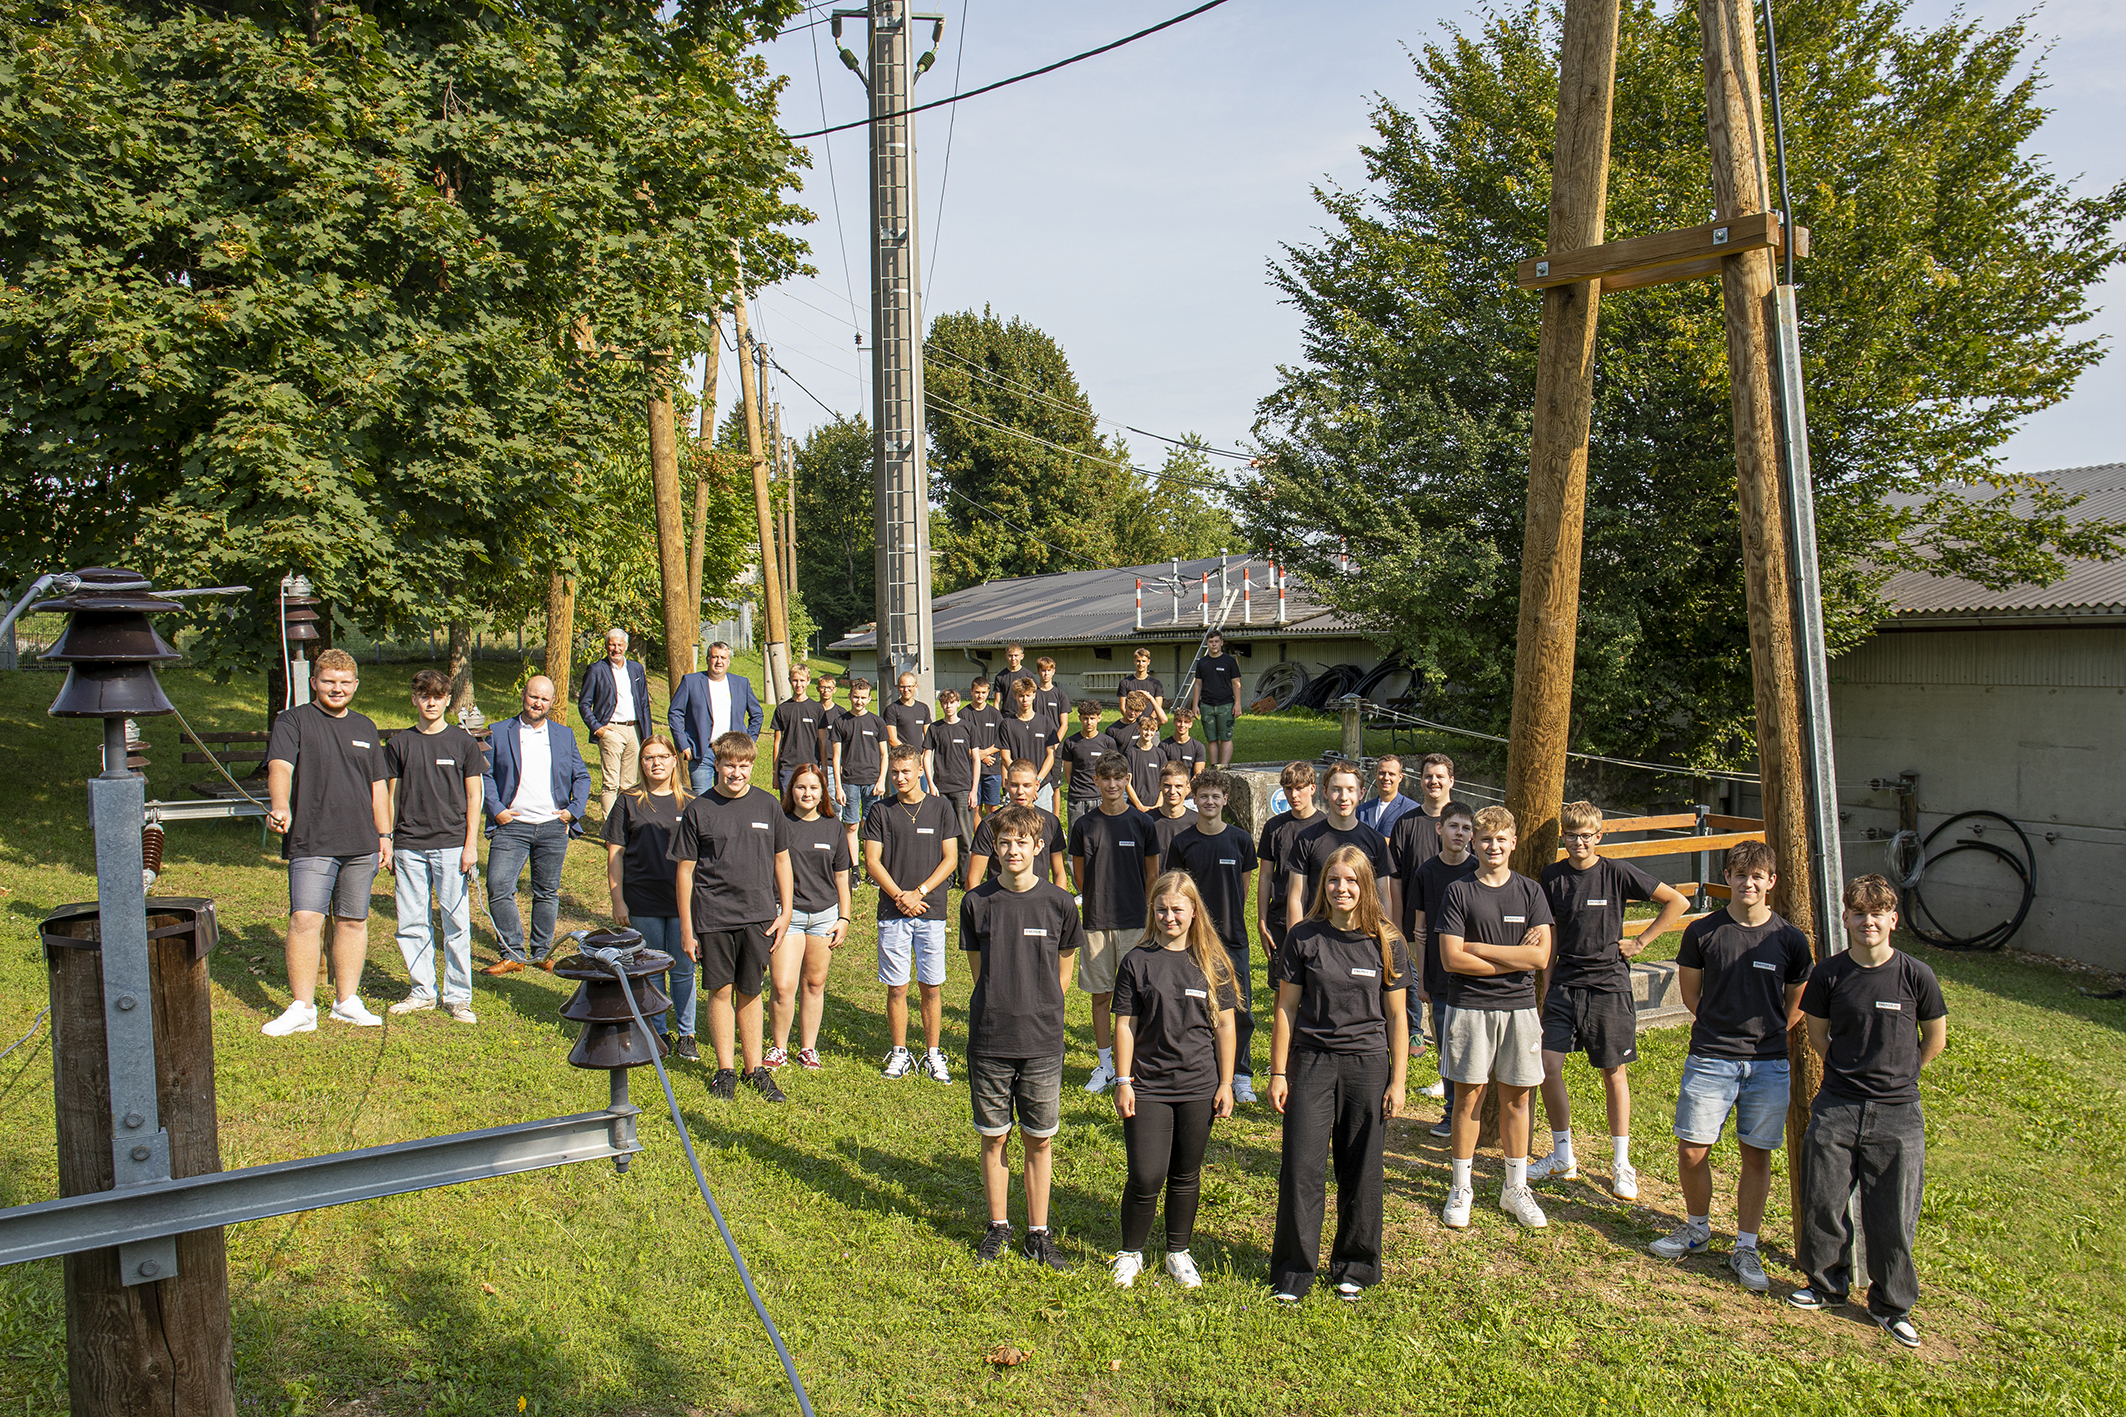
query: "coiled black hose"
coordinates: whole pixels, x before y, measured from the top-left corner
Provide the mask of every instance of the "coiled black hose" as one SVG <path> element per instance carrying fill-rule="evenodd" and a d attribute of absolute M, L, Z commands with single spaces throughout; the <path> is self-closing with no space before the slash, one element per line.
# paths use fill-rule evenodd
<path fill-rule="evenodd" d="M 1897 874 L 1906 925 L 1918 939 L 1936 947 L 1949 950 L 1988 951 L 2001 949 L 2022 927 L 2035 901 L 2035 854 L 2031 841 L 2017 822 L 2002 814 L 1987 810 L 1972 810 L 1950 816 L 1920 839 L 1916 832 L 1901 832 L 1891 843 L 1892 870 Z M 1988 854 L 2005 863 L 2021 880 L 2022 896 L 2012 916 L 1972 935 L 1957 935 L 1948 930 L 1926 904 L 1920 890 L 1928 867 L 1963 850 Z M 1938 852 L 1931 850 L 1935 840 L 1957 824 L 1974 818 L 2002 822 L 2017 835 L 2023 850 L 2021 857 L 2001 846 L 1978 837 L 1964 836 Z M 1910 845 L 1915 859 L 1908 869 L 1901 857 L 1900 846 Z"/>

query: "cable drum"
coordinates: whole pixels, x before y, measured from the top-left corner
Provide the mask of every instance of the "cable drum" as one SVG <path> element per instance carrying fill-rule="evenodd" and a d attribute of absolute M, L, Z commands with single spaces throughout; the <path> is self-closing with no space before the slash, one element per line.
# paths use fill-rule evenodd
<path fill-rule="evenodd" d="M 1974 810 L 1952 815 L 1922 837 L 1915 831 L 1901 831 L 1889 842 L 1889 865 L 1902 899 L 1905 922 L 1917 938 L 1938 948 L 1975 951 L 2000 949 L 2021 929 L 2035 901 L 2035 855 L 2033 845 L 2018 823 L 2007 816 L 1987 810 Z M 1974 934 L 1960 935 L 1950 930 L 1927 904 L 1921 890 L 1928 871 L 1947 858 L 1966 851 L 1988 855 L 2006 864 L 2021 882 L 2021 897 L 2011 916 Z M 1976 818 L 2002 823 L 2015 833 L 2022 846 L 2021 856 L 1979 836 L 1963 836 L 1938 851 L 1933 849 L 1936 839 L 1958 824 Z"/>
<path fill-rule="evenodd" d="M 1297 662 L 1286 660 L 1271 666 L 1258 675 L 1253 688 L 1254 698 L 1249 702 L 1258 705 L 1265 699 L 1272 701 L 1273 709 L 1283 709 L 1291 706 L 1308 687 L 1310 676 L 1305 668 Z"/>

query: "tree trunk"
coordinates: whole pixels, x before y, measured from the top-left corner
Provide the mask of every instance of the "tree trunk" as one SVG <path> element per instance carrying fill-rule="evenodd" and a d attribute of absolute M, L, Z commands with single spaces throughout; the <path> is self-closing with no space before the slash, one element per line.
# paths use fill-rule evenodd
<path fill-rule="evenodd" d="M 752 357 L 754 346 L 746 315 L 743 285 L 734 298 L 734 324 L 736 328 L 740 379 L 757 522 L 764 630 L 762 636 L 769 703 L 779 703 L 790 698 L 788 633 L 776 556 L 765 437 L 756 390 L 758 379 Z"/>
<path fill-rule="evenodd" d="M 572 577 L 557 569 L 551 572 L 547 598 L 543 671 L 555 686 L 552 714 L 559 722 L 567 723 L 567 709 L 572 701 L 570 694 L 572 672 L 575 604 L 575 585 Z"/>
<path fill-rule="evenodd" d="M 448 671 L 451 682 L 451 700 L 449 712 L 452 716 L 474 703 L 476 696 L 472 665 L 472 631 L 468 621 L 453 619 L 448 624 Z"/>
<path fill-rule="evenodd" d="M 718 388 L 720 353 L 720 317 L 711 321 L 712 329 L 705 360 L 697 436 L 698 447 L 706 460 L 706 474 L 696 478 L 688 569 L 688 602 L 694 631 L 686 650 L 690 666 L 699 650 L 706 524 L 710 494 L 710 480 L 721 476 L 714 449 L 715 409 Z"/>
<path fill-rule="evenodd" d="M 667 658 L 668 702 L 677 696 L 680 678 L 690 670 L 691 658 L 686 649 L 696 638 L 687 598 L 686 532 L 681 505 L 674 408 L 667 388 L 660 384 L 647 400 L 648 442 Z"/>

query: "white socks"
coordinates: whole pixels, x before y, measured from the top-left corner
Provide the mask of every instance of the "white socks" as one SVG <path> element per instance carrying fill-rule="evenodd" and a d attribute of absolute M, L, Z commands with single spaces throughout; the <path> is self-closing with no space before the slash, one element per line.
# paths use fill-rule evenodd
<path fill-rule="evenodd" d="M 1112 1047 L 1107 1048 L 1098 1048 L 1097 1053 L 1099 1066 L 1112 1068 Z"/>
<path fill-rule="evenodd" d="M 1737 1232 L 1735 1239 L 1735 1249 L 1753 1249 L 1757 1248 L 1758 1236 L 1756 1232 Z"/>
<path fill-rule="evenodd" d="M 1505 1184 L 1507 1188 L 1525 1187 L 1527 1178 L 1528 1157 L 1517 1158 L 1509 1158 L 1505 1160 Z"/>
<path fill-rule="evenodd" d="M 1611 1136 L 1614 1163 L 1618 1166 L 1626 1166 L 1630 1165 L 1629 1158 L 1630 1137 L 1626 1136 Z"/>
<path fill-rule="evenodd" d="M 1451 1163 L 1452 1167 L 1452 1187 L 1457 1188 L 1471 1188 L 1471 1172 L 1473 1163 L 1472 1159 L 1453 1159 Z"/>
<path fill-rule="evenodd" d="M 1569 1129 L 1561 1131 L 1556 1130 L 1552 1132 L 1554 1153 L 1560 1166 L 1569 1170 L 1577 1165 L 1573 1148 L 1572 1135 Z"/>
<path fill-rule="evenodd" d="M 1710 1233 L 1709 1214 L 1705 1215 L 1687 1215 L 1687 1222 L 1694 1231 Z"/>

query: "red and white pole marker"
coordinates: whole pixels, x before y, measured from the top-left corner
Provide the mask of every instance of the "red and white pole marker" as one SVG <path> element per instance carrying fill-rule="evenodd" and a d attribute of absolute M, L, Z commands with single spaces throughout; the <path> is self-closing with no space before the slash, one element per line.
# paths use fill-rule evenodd
<path fill-rule="evenodd" d="M 1143 627 L 1143 611 L 1142 594 L 1143 582 L 1141 577 L 1137 577 L 1135 584 L 1135 627 L 1140 631 Z"/>

